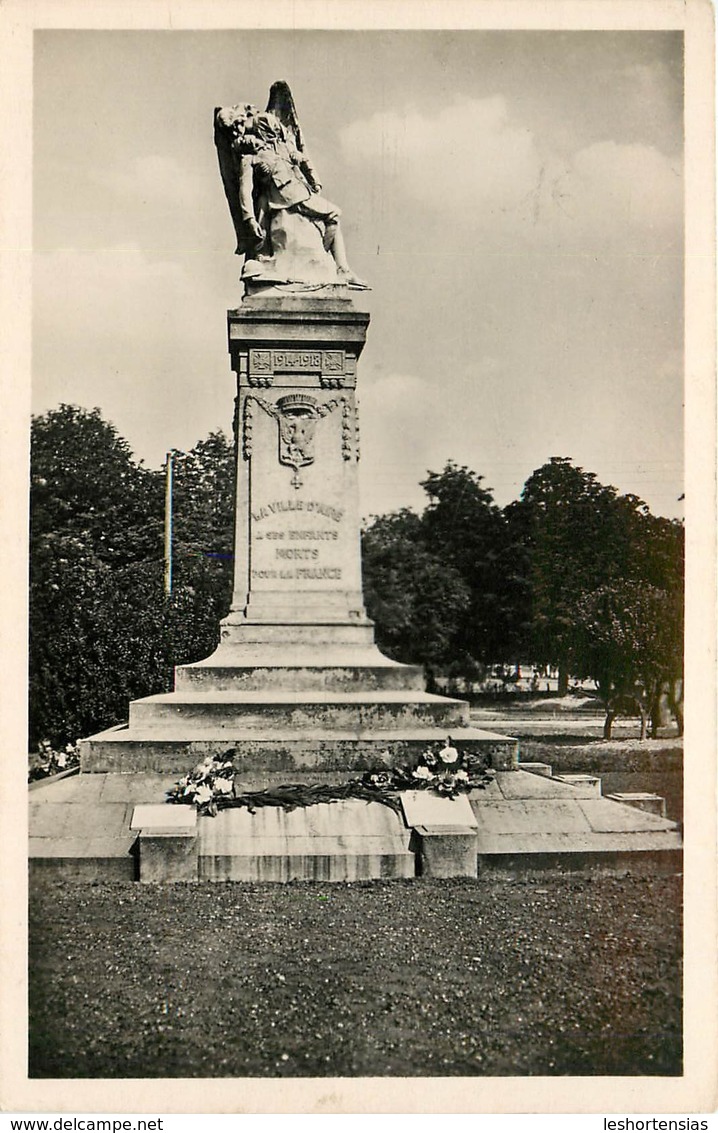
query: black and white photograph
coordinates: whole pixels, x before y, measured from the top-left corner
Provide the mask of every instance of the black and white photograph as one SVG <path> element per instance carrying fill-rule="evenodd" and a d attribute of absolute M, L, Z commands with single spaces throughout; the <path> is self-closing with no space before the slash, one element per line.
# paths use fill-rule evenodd
<path fill-rule="evenodd" d="M 452 5 L 332 5 L 278 7 L 275 18 L 239 3 L 203 20 L 193 5 L 52 7 L 16 36 L 29 63 L 18 160 L 29 158 L 21 216 L 28 244 L 7 228 L 3 286 L 15 271 L 19 344 L 6 427 L 15 486 L 2 512 L 7 575 L 9 706 L 18 717 L 5 751 L 28 824 L 8 857 L 17 966 L 2 999 L 27 1020 L 2 1049 L 17 1073 L 9 1107 L 23 1111 L 482 1113 L 486 1112 L 709 1112 L 715 1107 L 715 383 L 712 330 L 713 242 L 700 210 L 713 199 L 712 134 L 689 109 L 698 95 L 711 118 L 711 5 L 596 4 L 518 5 L 510 19 L 479 1 Z"/>

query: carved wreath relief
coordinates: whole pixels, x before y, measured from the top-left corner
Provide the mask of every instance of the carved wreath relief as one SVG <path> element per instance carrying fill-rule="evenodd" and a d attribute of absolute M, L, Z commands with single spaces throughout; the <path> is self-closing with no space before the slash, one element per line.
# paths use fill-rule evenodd
<path fill-rule="evenodd" d="M 251 458 L 253 446 L 253 405 L 257 404 L 278 423 L 278 457 L 280 464 L 293 468 L 291 483 L 295 489 L 301 488 L 303 482 L 299 474 L 299 469 L 312 464 L 315 458 L 314 443 L 318 420 L 328 415 L 341 404 L 342 408 L 342 454 L 344 461 L 351 458 L 352 411 L 347 399 L 342 396 L 321 404 L 307 394 L 298 393 L 283 396 L 274 404 L 256 395 L 247 395 L 244 404 L 243 453 L 245 459 Z"/>

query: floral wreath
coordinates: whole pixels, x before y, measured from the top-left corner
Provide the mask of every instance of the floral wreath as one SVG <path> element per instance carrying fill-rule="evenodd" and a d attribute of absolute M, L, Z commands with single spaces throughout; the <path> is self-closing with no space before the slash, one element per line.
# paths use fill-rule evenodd
<path fill-rule="evenodd" d="M 235 749 L 230 749 L 221 754 L 207 757 L 168 791 L 166 801 L 170 803 L 195 805 L 199 814 L 213 816 L 223 809 L 245 807 L 252 813 L 262 806 L 278 806 L 288 810 L 323 802 L 354 798 L 380 802 L 399 812 L 402 807 L 396 793 L 407 790 L 429 790 L 451 799 L 475 789 L 485 789 L 493 781 L 495 773 L 488 765 L 489 757 L 475 753 L 459 753 L 449 738 L 441 750 L 429 746 L 414 766 L 388 767 L 364 772 L 360 778 L 354 778 L 340 784 L 289 784 L 252 792 L 238 792 L 236 782 L 237 770 L 234 765 Z M 383 756 L 390 758 L 390 751 L 385 751 Z"/>

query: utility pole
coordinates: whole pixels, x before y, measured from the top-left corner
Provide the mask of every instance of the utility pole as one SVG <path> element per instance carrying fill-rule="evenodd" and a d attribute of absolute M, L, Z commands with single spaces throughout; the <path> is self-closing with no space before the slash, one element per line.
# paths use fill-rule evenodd
<path fill-rule="evenodd" d="M 173 497 L 173 457 L 176 450 L 171 449 L 166 456 L 165 495 L 164 551 L 164 592 L 166 597 L 170 597 L 172 593 L 172 537 L 173 517 L 172 513 Z"/>

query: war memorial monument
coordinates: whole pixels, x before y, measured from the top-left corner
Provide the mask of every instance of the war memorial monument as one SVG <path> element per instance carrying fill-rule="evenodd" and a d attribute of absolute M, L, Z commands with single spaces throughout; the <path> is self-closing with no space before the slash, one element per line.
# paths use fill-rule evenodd
<path fill-rule="evenodd" d="M 219 646 L 209 658 L 176 667 L 174 691 L 131 702 L 128 722 L 82 741 L 81 774 L 35 792 L 31 802 L 31 862 L 66 876 L 166 880 L 343 880 L 428 874 L 450 876 L 528 860 L 549 863 L 638 855 L 668 862 L 681 852 L 678 828 L 659 815 L 601 797 L 601 780 L 590 776 L 552 776 L 550 767 L 520 764 L 517 740 L 471 727 L 467 702 L 426 692 L 422 668 L 389 660 L 377 647 L 362 592 L 358 471 L 360 441 L 356 394 L 360 361 L 370 322 L 366 301 L 369 288 L 349 267 L 338 207 L 328 200 L 311 162 L 289 87 L 276 82 L 264 113 L 250 103 L 215 110 L 213 136 L 242 266 L 242 302 L 227 313 L 229 354 L 236 381 L 234 424 L 236 459 L 234 586 L 230 611 L 221 624 Z M 449 800 L 426 790 L 405 792 L 397 809 L 355 797 L 299 808 L 226 809 L 213 817 L 162 801 L 178 775 L 231 749 L 237 780 L 245 791 L 283 783 L 340 782 L 368 770 L 416 763 L 425 749 L 443 745 L 448 738 L 463 755 L 482 756 L 493 777 L 483 788 Z"/>

